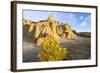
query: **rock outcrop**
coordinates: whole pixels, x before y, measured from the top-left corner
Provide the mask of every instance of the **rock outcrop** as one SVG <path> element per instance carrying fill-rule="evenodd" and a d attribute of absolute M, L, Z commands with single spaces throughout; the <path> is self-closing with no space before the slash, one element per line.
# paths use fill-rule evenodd
<path fill-rule="evenodd" d="M 44 40 L 47 34 L 51 35 L 58 43 L 61 37 L 66 37 L 64 38 L 69 39 L 75 37 L 76 35 L 73 31 L 70 25 L 68 24 L 62 23 L 64 24 L 60 24 L 60 22 L 54 20 L 52 16 L 49 16 L 47 20 L 43 20 L 38 22 L 33 22 L 30 20 L 23 19 L 23 28 L 24 26 L 23 30 L 24 28 L 23 32 L 23 36 L 24 34 L 27 35 L 32 36 L 30 37 L 34 39 L 32 40 L 35 40 L 38 45 L 42 45 L 41 44 Z M 26 27 L 28 28 L 25 28 Z"/>

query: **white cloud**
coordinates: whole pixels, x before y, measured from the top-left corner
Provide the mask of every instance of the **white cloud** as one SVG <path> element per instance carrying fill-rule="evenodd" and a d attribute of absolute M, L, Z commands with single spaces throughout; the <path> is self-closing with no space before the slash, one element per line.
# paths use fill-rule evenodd
<path fill-rule="evenodd" d="M 90 25 L 88 24 L 90 20 L 90 16 L 85 17 L 85 20 L 84 17 L 84 16 L 79 17 L 82 19 L 80 20 L 84 19 L 84 20 L 79 23 L 80 26 L 83 27 L 87 26 L 87 24 Z"/>
<path fill-rule="evenodd" d="M 80 24 L 82 27 L 86 26 L 87 24 L 88 23 L 84 22 Z"/>
<path fill-rule="evenodd" d="M 84 17 L 85 16 L 80 16 L 80 20 L 82 20 Z"/>

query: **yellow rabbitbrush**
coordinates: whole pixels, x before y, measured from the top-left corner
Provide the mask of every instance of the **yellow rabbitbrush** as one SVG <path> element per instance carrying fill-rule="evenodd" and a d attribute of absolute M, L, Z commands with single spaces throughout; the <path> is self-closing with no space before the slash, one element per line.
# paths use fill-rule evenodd
<path fill-rule="evenodd" d="M 54 38 L 48 34 L 45 38 L 44 42 L 42 43 L 40 52 L 38 56 L 39 60 L 42 61 L 59 61 L 63 60 L 67 57 L 68 51 L 68 49 L 66 48 L 61 48 L 58 42 L 56 42 Z"/>

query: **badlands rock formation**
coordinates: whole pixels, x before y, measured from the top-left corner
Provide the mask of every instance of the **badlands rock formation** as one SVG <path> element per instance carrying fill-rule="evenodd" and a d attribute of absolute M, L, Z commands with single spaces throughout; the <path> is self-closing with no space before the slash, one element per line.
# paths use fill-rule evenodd
<path fill-rule="evenodd" d="M 66 23 L 61 23 L 57 21 L 54 20 L 52 16 L 50 16 L 46 19 L 48 20 L 37 21 L 39 22 L 34 22 L 30 20 L 23 19 L 23 35 L 24 37 L 27 36 L 30 38 L 31 38 L 36 41 L 37 44 L 40 45 L 41 45 L 41 44 L 44 40 L 47 34 L 51 35 L 58 43 L 60 39 L 60 38 L 65 37 L 63 38 L 69 39 L 75 37 L 76 35 L 73 31 L 70 25 Z"/>

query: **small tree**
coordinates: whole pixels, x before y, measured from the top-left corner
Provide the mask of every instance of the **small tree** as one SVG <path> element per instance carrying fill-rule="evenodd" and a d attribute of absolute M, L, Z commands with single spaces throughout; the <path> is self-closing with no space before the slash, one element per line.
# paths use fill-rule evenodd
<path fill-rule="evenodd" d="M 38 59 L 39 57 L 40 61 L 59 61 L 65 59 L 68 53 L 68 49 L 66 48 L 61 48 L 58 42 L 56 42 L 54 38 L 52 36 L 48 35 L 45 37 L 45 39 L 43 43 L 42 42 L 40 53 L 38 55 Z"/>

